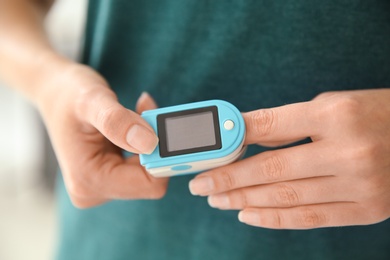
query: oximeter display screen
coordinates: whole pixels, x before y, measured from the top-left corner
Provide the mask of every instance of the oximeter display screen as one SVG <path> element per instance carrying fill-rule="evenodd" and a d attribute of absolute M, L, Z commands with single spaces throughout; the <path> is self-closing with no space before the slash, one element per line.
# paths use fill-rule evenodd
<path fill-rule="evenodd" d="M 167 149 L 168 152 L 183 150 L 199 147 L 210 146 L 216 144 L 216 138 L 214 132 L 214 125 L 212 112 L 206 112 L 195 114 L 175 117 L 171 118 L 167 118 L 165 124 L 166 129 Z"/>
<path fill-rule="evenodd" d="M 216 106 L 181 111 L 164 114 L 161 114 L 157 117 L 158 131 L 160 142 L 160 156 L 165 157 L 184 154 L 214 150 L 221 148 L 221 139 L 219 126 L 218 113 Z"/>

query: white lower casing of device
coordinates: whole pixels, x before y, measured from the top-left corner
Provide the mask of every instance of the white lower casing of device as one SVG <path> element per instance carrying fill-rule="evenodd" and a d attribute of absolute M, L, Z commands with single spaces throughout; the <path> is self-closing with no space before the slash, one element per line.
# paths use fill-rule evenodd
<path fill-rule="evenodd" d="M 184 170 L 172 170 L 172 168 L 183 165 L 183 164 L 172 165 L 165 167 L 156 168 L 152 168 L 146 169 L 152 176 L 157 177 L 167 177 L 199 172 L 211 169 L 229 164 L 237 160 L 241 159 L 244 155 L 247 147 L 243 145 L 243 141 L 239 148 L 229 155 L 225 157 L 207 160 L 189 163 L 185 164 L 186 165 L 191 166 L 191 168 Z"/>

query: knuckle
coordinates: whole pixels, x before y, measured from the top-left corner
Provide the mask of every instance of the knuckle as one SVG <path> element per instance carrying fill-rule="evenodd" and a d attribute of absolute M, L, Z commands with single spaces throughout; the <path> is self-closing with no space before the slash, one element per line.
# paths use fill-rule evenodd
<path fill-rule="evenodd" d="M 237 191 L 238 198 L 239 203 L 234 203 L 235 200 L 234 200 L 231 196 L 230 201 L 234 202 L 231 204 L 238 204 L 234 206 L 236 206 L 240 207 L 245 208 L 250 206 L 248 200 L 248 194 L 242 189 L 241 189 Z"/>
<path fill-rule="evenodd" d="M 359 100 L 353 95 L 349 94 L 342 94 L 344 95 L 339 95 L 332 100 L 334 101 L 328 103 L 327 107 L 326 112 L 330 112 L 329 115 L 334 116 L 335 119 L 342 122 L 343 123 L 347 123 L 352 121 L 356 119 L 356 118 L 361 112 L 361 107 L 362 107 Z"/>
<path fill-rule="evenodd" d="M 81 182 L 73 180 L 72 180 L 68 182 L 66 186 L 67 186 L 67 190 L 70 195 L 77 197 L 83 198 L 87 198 L 91 196 L 90 190 L 86 188 Z"/>
<path fill-rule="evenodd" d="M 261 173 L 265 179 L 265 181 L 270 182 L 281 179 L 284 171 L 285 165 L 284 167 L 283 161 L 280 156 L 274 155 L 276 154 L 271 153 L 264 161 L 260 166 L 261 168 Z"/>
<path fill-rule="evenodd" d="M 90 197 L 90 193 L 85 189 L 84 188 L 79 186 L 80 185 L 73 185 L 75 186 L 68 187 L 68 193 L 74 196 L 82 198 L 86 198 Z"/>
<path fill-rule="evenodd" d="M 297 193 L 290 185 L 284 184 L 278 184 L 276 187 L 275 193 L 273 197 L 276 204 L 276 205 L 284 207 L 290 207 L 295 206 L 299 204 L 299 198 Z"/>
<path fill-rule="evenodd" d="M 106 200 L 104 199 L 95 199 L 97 198 L 85 199 L 79 198 L 72 196 L 70 196 L 70 199 L 73 206 L 79 209 L 84 209 L 94 207 L 102 204 L 106 202 Z"/>
<path fill-rule="evenodd" d="M 114 92 L 110 89 L 106 87 L 101 88 L 101 85 L 96 85 L 92 86 L 85 86 L 79 89 L 78 93 L 75 98 L 74 100 L 75 104 L 75 111 L 76 109 L 78 115 L 87 115 L 93 111 L 95 111 L 96 105 L 101 103 L 101 100 L 105 97 L 110 96 L 114 99 L 116 99 L 116 96 Z"/>
<path fill-rule="evenodd" d="M 273 228 L 280 229 L 284 227 L 284 222 L 281 214 L 277 209 L 275 212 L 274 210 L 271 216 L 271 223 L 270 223 Z"/>
<path fill-rule="evenodd" d="M 327 219 L 325 214 L 318 211 L 316 211 L 310 208 L 303 208 L 305 209 L 301 209 L 298 215 L 298 224 L 306 228 L 313 228 L 323 226 L 327 223 Z"/>
<path fill-rule="evenodd" d="M 255 135 L 259 137 L 270 135 L 275 127 L 276 115 L 272 109 L 261 109 L 252 114 L 250 118 L 249 124 L 251 129 L 253 130 Z"/>
<path fill-rule="evenodd" d="M 220 186 L 216 188 L 223 190 L 229 190 L 234 188 L 235 186 L 236 188 L 236 181 L 232 174 L 232 172 L 228 171 L 223 171 L 221 175 L 220 180 L 216 182 L 216 185 Z"/>
<path fill-rule="evenodd" d="M 367 167 L 372 167 L 375 163 L 381 156 L 380 157 L 381 151 L 381 144 L 376 143 L 372 141 L 364 141 L 359 144 L 353 147 L 349 154 L 350 154 L 351 159 L 360 163 L 365 163 Z"/>
<path fill-rule="evenodd" d="M 336 110 L 337 111 L 344 113 L 342 114 L 355 115 L 359 113 L 356 113 L 360 111 L 360 103 L 357 98 L 353 95 L 349 94 L 344 94 L 337 98 L 334 102 L 334 107 Z"/>
<path fill-rule="evenodd" d="M 109 108 L 99 111 L 98 115 L 97 116 L 97 123 L 100 128 L 101 132 L 105 133 L 106 135 L 110 135 L 115 134 L 116 129 L 118 129 L 114 124 L 113 122 L 121 122 L 122 117 L 123 119 L 123 114 L 122 114 L 120 109 L 116 107 L 109 107 Z"/>
<path fill-rule="evenodd" d="M 70 195 L 70 199 L 73 206 L 79 209 L 85 209 L 90 207 L 90 205 L 83 200 L 81 200 L 74 196 Z"/>

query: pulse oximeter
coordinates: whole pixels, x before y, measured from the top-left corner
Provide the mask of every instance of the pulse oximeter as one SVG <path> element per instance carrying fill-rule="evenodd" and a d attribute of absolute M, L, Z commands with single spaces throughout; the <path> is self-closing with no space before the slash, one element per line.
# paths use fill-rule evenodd
<path fill-rule="evenodd" d="M 243 146 L 245 134 L 245 124 L 242 116 L 239 110 L 234 106 L 226 101 L 218 100 L 205 101 L 175 106 L 146 111 L 141 115 L 152 127 L 159 138 L 159 143 L 155 150 L 150 155 L 140 154 L 140 162 L 150 174 L 156 177 L 163 177 L 194 173 L 203 171 L 228 164 L 240 158 L 246 150 Z"/>

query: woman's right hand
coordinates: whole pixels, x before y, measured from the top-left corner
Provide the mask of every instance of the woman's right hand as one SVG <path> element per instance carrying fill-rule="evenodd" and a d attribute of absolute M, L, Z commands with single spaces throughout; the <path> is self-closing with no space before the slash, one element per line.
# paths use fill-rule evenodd
<path fill-rule="evenodd" d="M 98 73 L 86 66 L 60 60 L 61 61 L 45 61 L 48 69 L 41 81 L 41 90 L 35 101 L 44 120 L 60 165 L 67 190 L 73 204 L 81 209 L 98 205 L 112 199 L 158 199 L 163 197 L 167 189 L 168 179 L 164 178 L 157 179 L 148 174 L 140 164 L 137 155 L 127 158 L 122 157 L 122 149 L 130 152 L 150 154 L 155 148 L 159 140 L 153 130 L 139 115 L 142 111 L 156 108 L 156 105 L 151 97 L 145 93 L 139 98 L 137 105 L 137 113 L 127 109 L 119 103 L 115 94 L 109 87 L 107 83 Z"/>

